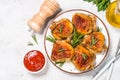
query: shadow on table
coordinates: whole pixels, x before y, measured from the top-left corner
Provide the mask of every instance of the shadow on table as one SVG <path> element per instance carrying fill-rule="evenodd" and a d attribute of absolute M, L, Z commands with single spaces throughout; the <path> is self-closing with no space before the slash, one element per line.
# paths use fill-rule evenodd
<path fill-rule="evenodd" d="M 35 74 L 31 74 L 30 72 L 30 74 L 36 77 L 40 77 L 41 76 L 46 75 L 47 71 L 48 72 L 49 67 L 48 60 L 46 64 L 46 65 L 44 69 L 44 70 L 39 73 Z"/>

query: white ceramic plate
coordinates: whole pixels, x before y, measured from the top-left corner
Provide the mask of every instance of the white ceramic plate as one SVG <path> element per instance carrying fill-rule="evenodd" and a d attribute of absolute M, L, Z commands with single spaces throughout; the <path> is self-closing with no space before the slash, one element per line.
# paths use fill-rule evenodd
<path fill-rule="evenodd" d="M 72 20 L 72 18 L 73 14 L 78 13 L 82 13 L 95 15 L 97 18 L 97 25 L 103 30 L 101 32 L 104 34 L 105 38 L 105 44 L 106 44 L 108 48 L 106 52 L 102 52 L 101 54 L 97 55 L 96 54 L 96 59 L 95 63 L 96 61 L 95 68 L 102 63 L 106 56 L 108 51 L 110 42 L 109 39 L 109 35 L 106 27 L 102 20 L 94 14 L 88 11 L 79 9 L 73 9 L 75 10 L 70 10 L 63 12 L 59 14 L 53 19 L 51 23 L 52 25 L 52 22 L 57 21 L 63 18 L 69 18 L 67 19 Z M 61 67 L 60 67 L 53 62 L 51 58 L 52 49 L 53 47 L 53 43 L 50 42 L 46 40 L 46 38 L 49 34 L 50 35 L 52 36 L 51 31 L 49 27 L 50 26 L 49 24 L 45 35 L 45 37 L 44 44 L 46 52 L 48 56 L 48 57 L 53 64 L 58 68 L 63 71 L 70 73 L 83 73 L 88 71 L 79 71 L 75 68 L 75 67 L 72 62 L 65 62 L 63 66 Z M 89 71 L 91 70 L 87 70 Z"/>

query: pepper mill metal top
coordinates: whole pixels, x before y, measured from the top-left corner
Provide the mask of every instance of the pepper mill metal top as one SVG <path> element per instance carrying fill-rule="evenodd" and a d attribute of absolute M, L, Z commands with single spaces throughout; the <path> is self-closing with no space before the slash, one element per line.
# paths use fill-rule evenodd
<path fill-rule="evenodd" d="M 55 14 L 59 9 L 60 11 L 60 7 L 59 4 L 55 1 L 57 0 L 45 0 L 43 4 L 42 4 L 38 13 L 33 16 L 33 18 L 28 21 L 28 25 L 32 30 L 36 32 L 40 32 L 42 30 L 43 24 L 44 24 L 46 19 L 51 16 Z"/>

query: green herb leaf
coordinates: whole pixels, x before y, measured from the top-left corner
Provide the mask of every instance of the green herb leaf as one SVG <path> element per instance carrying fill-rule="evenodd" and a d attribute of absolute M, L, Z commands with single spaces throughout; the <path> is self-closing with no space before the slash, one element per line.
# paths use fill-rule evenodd
<path fill-rule="evenodd" d="M 32 37 L 36 44 L 38 45 L 37 39 L 35 34 L 33 34 Z"/>
<path fill-rule="evenodd" d="M 85 1 L 92 2 L 94 0 L 83 0 Z"/>
<path fill-rule="evenodd" d="M 63 25 L 62 27 L 61 25 L 60 30 L 59 32 L 62 33 L 63 29 Z"/>
<path fill-rule="evenodd" d="M 95 45 L 96 44 L 98 40 L 93 36 L 92 37 L 91 46 Z"/>
<path fill-rule="evenodd" d="M 103 7 L 103 5 L 101 4 L 99 5 L 98 6 L 98 12 L 101 11 L 102 11 Z"/>
<path fill-rule="evenodd" d="M 54 63 L 59 65 L 59 67 L 62 67 L 64 65 L 65 61 L 63 62 L 58 62 Z"/>
<path fill-rule="evenodd" d="M 56 41 L 54 37 L 53 39 L 53 37 L 49 35 L 50 36 L 47 36 L 46 40 L 51 41 L 49 42 L 55 43 Z"/>
<path fill-rule="evenodd" d="M 33 43 L 32 42 L 28 42 L 27 46 L 28 45 L 29 46 L 33 46 Z"/>
<path fill-rule="evenodd" d="M 101 2 L 103 0 L 94 0 L 93 3 L 97 5 L 97 4 Z"/>
<path fill-rule="evenodd" d="M 103 11 L 106 10 L 107 7 L 109 6 L 110 2 L 109 0 L 104 4 Z"/>
<path fill-rule="evenodd" d="M 82 56 L 84 60 L 87 60 L 87 55 L 84 53 L 82 53 Z"/>
<path fill-rule="evenodd" d="M 64 48 L 60 48 L 58 51 L 59 53 L 65 51 L 65 49 Z"/>
<path fill-rule="evenodd" d="M 110 0 L 83 0 L 89 2 L 93 2 L 93 4 L 95 4 L 97 6 L 98 10 L 98 12 L 101 11 L 107 10 L 106 9 L 110 3 Z"/>
<path fill-rule="evenodd" d="M 76 47 L 82 39 L 83 39 L 84 35 L 77 33 L 77 32 L 74 28 L 73 36 L 71 41 L 71 45 L 74 47 Z"/>
<path fill-rule="evenodd" d="M 97 32 L 101 32 L 103 30 L 99 27 L 97 27 Z"/>

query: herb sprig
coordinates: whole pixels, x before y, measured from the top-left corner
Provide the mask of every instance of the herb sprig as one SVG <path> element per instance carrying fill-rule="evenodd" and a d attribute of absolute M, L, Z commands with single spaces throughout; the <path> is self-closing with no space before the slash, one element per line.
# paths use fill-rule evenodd
<path fill-rule="evenodd" d="M 97 26 L 97 31 L 100 32 L 102 31 L 102 28 L 98 27 Z"/>
<path fill-rule="evenodd" d="M 100 11 L 105 11 L 109 4 L 110 4 L 110 0 L 83 0 L 89 2 L 93 2 L 93 5 L 94 3 L 97 7 L 98 9 L 98 13 Z"/>
<path fill-rule="evenodd" d="M 33 34 L 32 37 L 36 44 L 38 45 L 38 42 L 35 34 Z"/>
<path fill-rule="evenodd" d="M 95 45 L 98 41 L 98 39 L 96 39 L 93 35 L 92 37 L 91 46 Z"/>
<path fill-rule="evenodd" d="M 34 44 L 33 43 L 29 41 L 27 45 L 29 46 L 33 46 Z"/>
<path fill-rule="evenodd" d="M 82 53 L 82 56 L 84 60 L 87 60 L 87 55 L 84 53 Z"/>
<path fill-rule="evenodd" d="M 51 41 L 49 42 L 55 43 L 56 41 L 54 37 L 53 39 L 53 37 L 49 35 L 50 36 L 47 36 L 46 40 Z"/>
<path fill-rule="evenodd" d="M 63 26 L 61 26 L 59 31 L 61 34 L 63 30 Z"/>
<path fill-rule="evenodd" d="M 60 53 L 66 50 L 63 48 L 61 48 L 57 51 Z"/>
<path fill-rule="evenodd" d="M 65 61 L 63 62 L 56 62 L 55 64 L 60 66 L 58 67 L 62 67 L 64 65 Z"/>
<path fill-rule="evenodd" d="M 80 34 L 75 30 L 77 29 L 74 29 L 73 36 L 71 41 L 71 45 L 74 47 L 76 47 L 79 43 L 83 37 L 85 35 Z"/>
<path fill-rule="evenodd" d="M 32 34 L 31 36 L 35 43 L 38 45 L 38 42 L 35 34 Z M 33 46 L 34 44 L 34 43 L 30 41 L 26 44 L 29 46 Z"/>

